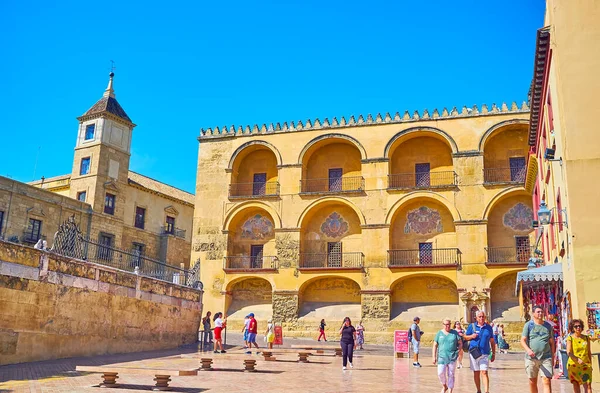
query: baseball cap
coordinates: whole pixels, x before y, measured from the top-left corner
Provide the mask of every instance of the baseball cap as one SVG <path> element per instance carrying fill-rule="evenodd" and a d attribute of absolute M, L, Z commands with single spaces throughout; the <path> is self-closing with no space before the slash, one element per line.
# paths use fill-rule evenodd
<path fill-rule="evenodd" d="M 250 317 L 254 317 L 254 313 L 251 313 L 247 315 Z"/>
<path fill-rule="evenodd" d="M 418 320 L 419 320 L 421 319 L 417 316 L 418 317 L 414 317 L 413 320 L 414 322 Z"/>

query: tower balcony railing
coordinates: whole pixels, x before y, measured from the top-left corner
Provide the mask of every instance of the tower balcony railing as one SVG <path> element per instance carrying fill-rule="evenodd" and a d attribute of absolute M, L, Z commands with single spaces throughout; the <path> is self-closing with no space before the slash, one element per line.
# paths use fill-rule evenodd
<path fill-rule="evenodd" d="M 353 177 L 330 178 L 326 178 L 304 179 L 300 180 L 300 191 L 305 194 L 316 193 L 324 193 L 329 194 L 361 192 L 365 191 L 365 179 L 361 176 L 351 176 Z"/>
<path fill-rule="evenodd" d="M 487 258 L 486 263 L 491 265 L 496 264 L 527 264 L 535 248 L 534 246 L 515 246 L 511 247 L 488 247 L 485 249 Z"/>
<path fill-rule="evenodd" d="M 332 252 L 328 253 L 300 253 L 300 268 L 311 269 L 362 269 L 364 265 L 364 254 L 361 252 Z"/>
<path fill-rule="evenodd" d="M 280 193 L 280 182 L 252 182 L 250 183 L 231 183 L 229 186 L 229 198 L 249 198 L 272 197 L 277 197 Z"/>
<path fill-rule="evenodd" d="M 162 227 L 162 235 L 166 234 L 175 236 L 181 238 L 185 238 L 186 234 L 186 230 L 174 227 L 173 225 L 168 225 L 168 224 Z"/>
<path fill-rule="evenodd" d="M 255 256 L 245 255 L 243 256 L 230 256 L 224 257 L 224 270 L 273 270 L 277 269 L 277 256 Z"/>
<path fill-rule="evenodd" d="M 404 249 L 388 250 L 388 267 L 416 267 L 420 266 L 427 267 L 452 266 L 460 266 L 461 260 L 461 251 L 457 248 L 442 248 L 438 249 L 428 249 L 424 250 L 414 249 Z"/>
<path fill-rule="evenodd" d="M 519 184 L 525 182 L 526 174 L 526 166 L 520 166 L 518 167 L 490 168 L 484 168 L 484 184 Z"/>
<path fill-rule="evenodd" d="M 457 183 L 457 174 L 453 171 L 439 171 L 441 172 L 409 173 L 392 174 L 388 175 L 388 189 L 423 189 L 446 188 L 456 187 Z"/>

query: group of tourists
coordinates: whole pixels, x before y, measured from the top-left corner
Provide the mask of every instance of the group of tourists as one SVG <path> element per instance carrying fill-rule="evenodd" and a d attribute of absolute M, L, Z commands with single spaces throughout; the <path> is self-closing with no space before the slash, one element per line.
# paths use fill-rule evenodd
<path fill-rule="evenodd" d="M 247 349 L 246 354 L 251 354 L 252 346 L 259 350 L 258 344 L 256 341 L 258 330 L 258 325 L 253 312 L 245 316 L 243 329 L 242 329 L 244 345 L 244 349 Z M 226 319 L 221 311 L 214 315 L 213 320 L 215 325 L 214 330 L 214 353 L 226 353 L 223 347 L 222 340 L 222 332 L 226 327 Z M 211 328 L 211 313 L 209 310 L 206 315 L 202 320 L 203 332 L 202 342 L 204 347 L 208 347 L 213 341 L 213 331 Z M 271 319 L 268 319 L 267 328 L 265 332 L 265 340 L 269 349 L 273 349 L 273 343 L 275 338 L 274 325 Z"/>

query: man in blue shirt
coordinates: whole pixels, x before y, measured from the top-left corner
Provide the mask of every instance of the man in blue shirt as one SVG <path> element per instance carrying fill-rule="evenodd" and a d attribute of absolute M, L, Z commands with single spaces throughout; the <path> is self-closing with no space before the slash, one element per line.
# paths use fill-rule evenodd
<path fill-rule="evenodd" d="M 470 366 L 474 373 L 474 381 L 477 389 L 477 393 L 481 393 L 481 379 L 483 379 L 485 393 L 489 393 L 488 358 L 492 363 L 495 359 L 496 344 L 494 340 L 492 327 L 487 323 L 485 313 L 481 311 L 477 311 L 476 316 L 477 322 L 469 325 L 465 334 L 464 339 L 470 340 L 469 350 Z M 475 359 L 471 351 L 474 348 L 479 348 L 481 356 Z M 491 358 L 488 357 L 491 352 Z"/>

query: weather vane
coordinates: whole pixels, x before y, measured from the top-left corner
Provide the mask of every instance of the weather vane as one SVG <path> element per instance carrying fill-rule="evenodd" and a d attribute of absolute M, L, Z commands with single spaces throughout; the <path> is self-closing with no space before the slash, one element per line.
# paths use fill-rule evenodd
<path fill-rule="evenodd" d="M 110 60 L 111 64 L 111 72 L 115 73 L 114 72 L 115 68 L 116 70 L 115 63 L 113 60 Z"/>

